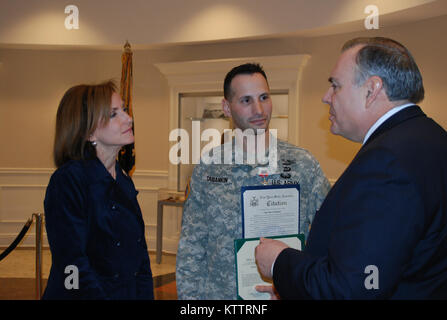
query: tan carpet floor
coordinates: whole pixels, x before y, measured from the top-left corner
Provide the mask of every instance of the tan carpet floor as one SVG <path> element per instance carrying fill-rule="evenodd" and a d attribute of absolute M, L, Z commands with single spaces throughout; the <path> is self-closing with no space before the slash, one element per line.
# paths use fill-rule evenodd
<path fill-rule="evenodd" d="M 4 259 L 0 263 L 0 300 L 32 300 L 36 298 L 36 289 L 35 272 L 36 260 L 35 251 L 31 249 L 18 248 L 13 251 Z M 154 289 L 155 299 L 160 300 L 173 300 L 177 299 L 175 283 L 175 255 L 163 254 L 162 263 L 158 264 L 155 263 L 155 253 L 149 253 L 154 280 Z M 45 288 L 51 265 L 51 253 L 49 249 L 44 249 L 42 255 L 42 287 Z M 4 250 L 0 247 L 0 252 Z"/>

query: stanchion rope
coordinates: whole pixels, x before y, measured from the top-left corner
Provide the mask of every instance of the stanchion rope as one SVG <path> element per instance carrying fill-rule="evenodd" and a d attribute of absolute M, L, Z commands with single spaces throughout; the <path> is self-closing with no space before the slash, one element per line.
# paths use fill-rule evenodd
<path fill-rule="evenodd" d="M 15 239 L 0 255 L 0 261 L 4 259 L 9 253 L 13 251 L 23 238 L 29 229 L 33 221 L 32 217 L 28 219 L 28 220 L 25 224 L 20 232 Z"/>

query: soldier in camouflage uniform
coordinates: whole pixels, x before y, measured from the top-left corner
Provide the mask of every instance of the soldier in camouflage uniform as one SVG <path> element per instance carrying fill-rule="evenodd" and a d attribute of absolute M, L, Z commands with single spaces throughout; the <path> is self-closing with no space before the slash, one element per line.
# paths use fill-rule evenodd
<path fill-rule="evenodd" d="M 270 164 L 236 164 L 235 154 L 238 147 L 233 147 L 231 164 L 207 164 L 201 163 L 195 167 L 190 184 L 191 191 L 183 209 L 182 229 L 177 254 L 177 264 L 176 275 L 178 299 L 237 299 L 234 245 L 234 239 L 242 238 L 241 186 L 300 184 L 300 233 L 307 235 L 312 219 L 329 190 L 330 186 L 318 163 L 308 151 L 278 140 L 277 145 L 277 163 L 275 167 Z M 259 65 L 247 64 L 235 68 L 227 74 L 224 85 L 224 95 L 223 108 L 226 115 L 232 118 L 236 127 L 242 130 L 249 128 L 256 129 L 267 129 L 271 114 L 271 102 L 265 73 Z M 212 149 L 214 154 L 223 153 L 225 144 Z M 262 175 L 267 171 L 269 176 Z"/>

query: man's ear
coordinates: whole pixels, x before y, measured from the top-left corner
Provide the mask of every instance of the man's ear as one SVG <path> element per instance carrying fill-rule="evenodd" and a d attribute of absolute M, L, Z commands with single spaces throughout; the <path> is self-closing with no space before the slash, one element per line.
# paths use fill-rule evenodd
<path fill-rule="evenodd" d="M 232 117 L 230 107 L 228 100 L 227 101 L 224 97 L 222 100 L 222 109 L 224 113 L 225 116 L 229 118 L 231 118 Z"/>
<path fill-rule="evenodd" d="M 377 76 L 372 76 L 366 80 L 365 87 L 366 85 L 366 106 L 367 108 L 372 105 L 383 88 L 383 82 L 381 78 Z"/>

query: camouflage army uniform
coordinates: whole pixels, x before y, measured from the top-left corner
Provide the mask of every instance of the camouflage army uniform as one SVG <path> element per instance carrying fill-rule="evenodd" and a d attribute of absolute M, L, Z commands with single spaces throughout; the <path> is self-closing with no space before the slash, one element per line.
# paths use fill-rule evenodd
<path fill-rule="evenodd" d="M 205 164 L 201 163 L 195 167 L 190 183 L 191 191 L 185 204 L 183 214 L 181 235 L 178 248 L 176 275 L 178 299 L 236 299 L 236 280 L 234 246 L 234 239 L 242 238 L 241 193 L 241 186 L 260 186 L 265 179 L 259 175 L 258 165 L 224 164 Z M 300 232 L 307 236 L 310 224 L 330 188 L 328 181 L 320 168 L 319 164 L 308 151 L 278 140 L 277 146 L 278 164 L 276 172 L 265 178 L 269 185 L 276 184 L 300 184 Z"/>

